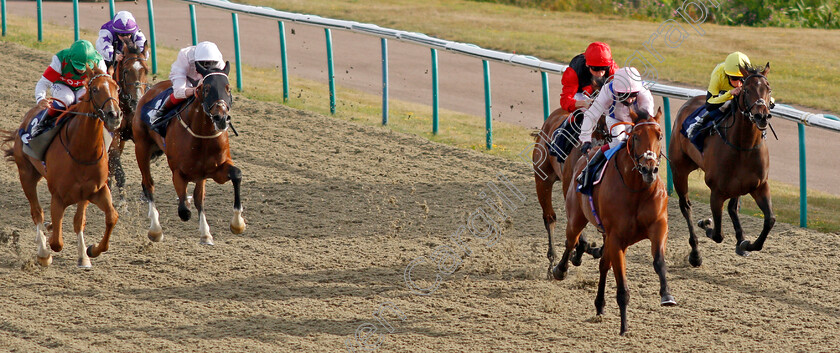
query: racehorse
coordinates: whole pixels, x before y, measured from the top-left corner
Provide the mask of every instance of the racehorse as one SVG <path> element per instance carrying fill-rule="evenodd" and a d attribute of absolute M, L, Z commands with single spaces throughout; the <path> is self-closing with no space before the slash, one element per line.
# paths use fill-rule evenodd
<path fill-rule="evenodd" d="M 146 62 L 150 47 L 147 40 L 142 52 L 133 41 L 129 41 L 126 45 L 126 49 L 123 58 L 113 68 L 114 79 L 118 82 L 120 88 L 119 103 L 124 116 L 129 117 L 133 116 L 139 100 L 150 86 L 148 80 L 149 68 Z M 132 139 L 131 124 L 131 118 L 126 118 L 114 134 L 114 138 L 109 148 L 109 164 L 111 172 L 109 180 L 115 180 L 115 184 L 119 192 L 119 199 L 124 199 L 123 189 L 125 182 L 125 175 L 120 159 L 126 140 Z"/>
<path fill-rule="evenodd" d="M 625 146 L 613 155 L 606 168 L 602 181 L 593 188 L 591 198 L 571 188 L 567 191 L 566 200 L 567 225 L 566 230 L 566 248 L 560 261 L 553 271 L 555 279 L 561 280 L 565 278 L 568 268 L 568 262 L 587 223 L 591 223 L 600 229 L 604 235 L 603 254 L 600 261 L 600 276 L 595 304 L 597 315 L 603 315 L 606 273 L 612 268 L 615 276 L 617 289 L 617 301 L 621 315 L 621 335 L 627 331 L 626 307 L 629 301 L 629 293 L 625 270 L 625 252 L 627 247 L 644 239 L 650 239 L 653 258 L 653 266 L 660 279 L 661 306 L 677 305 L 667 285 L 665 255 L 668 228 L 667 219 L 667 208 L 668 198 L 664 185 L 658 174 L 661 154 L 662 132 L 660 125 L 662 114 L 661 107 L 653 118 L 645 112 L 635 112 L 631 109 L 630 116 L 633 120 L 633 125 Z M 585 158 L 575 162 L 575 174 L 580 173 L 586 164 Z"/>
<path fill-rule="evenodd" d="M 107 149 L 103 135 L 103 128 L 113 131 L 120 125 L 122 118 L 117 98 L 118 86 L 111 76 L 101 70 L 88 68 L 86 74 L 88 79 L 85 85 L 87 92 L 80 98 L 79 103 L 68 108 L 59 119 L 70 119 L 62 126 L 46 151 L 43 163 L 24 153 L 22 140 L 18 131 L 3 131 L 3 144 L 13 142 L 13 146 L 4 149 L 7 160 L 16 162 L 21 185 L 30 205 L 30 212 L 34 223 L 37 243 L 37 262 L 43 266 L 50 266 L 53 257 L 46 247 L 46 240 L 42 230 L 51 228 L 52 233 L 49 239 L 49 247 L 56 252 L 61 251 L 64 245 L 62 234 L 62 221 L 66 207 L 73 204 L 77 205 L 74 221 L 74 229 L 78 242 L 78 267 L 91 268 L 90 257 L 96 257 L 108 250 L 110 236 L 119 216 L 112 205 L 110 191 L 107 185 L 108 165 L 104 156 Z M 91 202 L 98 206 L 105 214 L 105 232 L 100 242 L 85 249 L 84 231 L 87 205 Z M 43 212 L 38 200 L 37 185 L 44 176 L 52 196 L 50 201 L 51 225 L 45 224 Z M 24 117 L 19 129 L 24 129 L 42 108 L 35 106 Z"/>
<path fill-rule="evenodd" d="M 133 137 L 137 161 L 142 177 L 143 194 L 149 203 L 149 216 L 151 223 L 148 235 L 149 239 L 156 242 L 161 240 L 163 235 L 154 201 L 154 187 L 150 169 L 150 160 L 154 154 L 165 153 L 172 173 L 173 184 L 179 200 L 178 213 L 182 221 L 190 220 L 191 214 L 186 195 L 187 183 L 194 182 L 194 202 L 199 215 L 200 243 L 213 246 L 213 239 L 207 223 L 203 205 L 204 201 L 206 179 L 211 178 L 220 185 L 231 179 L 234 189 L 234 215 L 230 225 L 231 231 L 235 234 L 242 234 L 246 226 L 242 214 L 240 195 L 241 170 L 233 165 L 230 153 L 227 129 L 230 122 L 229 112 L 231 108 L 232 100 L 228 78 L 229 64 L 227 62 L 223 70 L 205 68 L 197 64 L 198 72 L 204 77 L 198 83 L 195 93 L 196 99 L 191 103 L 182 107 L 173 120 L 166 128 L 165 138 L 150 129 L 148 125 L 142 121 L 142 109 L 135 113 L 132 124 Z M 154 85 L 139 101 L 138 106 L 142 106 L 172 85 L 171 81 L 167 80 Z"/>
<path fill-rule="evenodd" d="M 573 165 L 583 155 L 578 148 L 571 148 L 563 161 L 558 160 L 558 157 L 549 154 L 549 150 L 559 148 L 553 145 L 552 134 L 566 119 L 574 116 L 560 107 L 551 113 L 542 126 L 540 130 L 534 134 L 536 145 L 532 154 L 536 191 L 543 214 L 544 225 L 548 234 L 549 247 L 547 256 L 549 260 L 548 277 L 551 278 L 551 270 L 556 259 L 555 249 L 553 238 L 556 221 L 556 215 L 552 203 L 552 195 L 554 183 L 560 179 L 563 190 L 562 196 L 565 196 L 573 179 Z M 593 144 L 597 147 L 607 142 L 610 137 L 603 114 L 597 122 L 593 135 Z M 598 257 L 597 252 L 582 235 L 581 245 L 572 260 L 574 265 L 581 265 L 581 255 L 586 252 Z M 569 122 L 572 126 L 563 136 L 570 144 L 577 145 L 581 121 L 574 120 Z M 606 78 L 593 77 L 592 85 L 596 92 L 603 86 Z"/>
<path fill-rule="evenodd" d="M 769 124 L 770 115 L 771 89 L 767 78 L 770 68 L 769 61 L 763 69 L 749 67 L 740 69 L 745 78 L 741 93 L 733 99 L 731 114 L 715 127 L 713 135 L 705 138 L 703 154 L 681 133 L 672 134 L 669 150 L 670 163 L 674 176 L 674 185 L 679 199 L 680 209 L 688 224 L 690 247 L 689 263 L 696 267 L 703 263 L 697 247 L 697 242 L 691 217 L 691 203 L 687 196 L 689 174 L 700 167 L 705 173 L 705 183 L 711 189 L 710 204 L 713 220 L 701 220 L 698 225 L 705 230 L 708 237 L 718 243 L 723 241 L 721 230 L 721 218 L 723 203 L 729 198 L 728 211 L 734 226 L 736 241 L 736 253 L 745 257 L 751 251 L 760 251 L 768 234 L 775 222 L 767 180 L 769 171 L 769 152 L 764 140 L 764 133 Z M 763 229 L 754 243 L 745 240 L 738 216 L 740 195 L 751 194 L 764 216 Z M 699 96 L 689 100 L 680 109 L 673 128 L 677 131 L 688 115 L 704 104 L 705 97 Z"/>

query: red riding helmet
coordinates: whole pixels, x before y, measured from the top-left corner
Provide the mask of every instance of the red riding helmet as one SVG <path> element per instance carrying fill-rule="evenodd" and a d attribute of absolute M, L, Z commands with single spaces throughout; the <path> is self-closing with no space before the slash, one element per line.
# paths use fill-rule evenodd
<path fill-rule="evenodd" d="M 585 60 L 587 66 L 611 66 L 613 62 L 611 51 L 610 47 L 606 43 L 598 42 L 592 42 L 587 48 L 584 54 Z"/>

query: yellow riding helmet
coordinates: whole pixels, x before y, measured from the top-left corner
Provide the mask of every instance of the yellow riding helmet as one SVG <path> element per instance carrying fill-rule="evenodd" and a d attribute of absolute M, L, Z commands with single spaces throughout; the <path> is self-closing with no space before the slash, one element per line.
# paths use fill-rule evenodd
<path fill-rule="evenodd" d="M 746 67 L 751 65 L 749 58 L 744 54 L 740 52 L 733 52 L 727 56 L 724 65 L 724 71 L 726 75 L 737 77 L 744 77 L 740 71 L 739 67 Z"/>

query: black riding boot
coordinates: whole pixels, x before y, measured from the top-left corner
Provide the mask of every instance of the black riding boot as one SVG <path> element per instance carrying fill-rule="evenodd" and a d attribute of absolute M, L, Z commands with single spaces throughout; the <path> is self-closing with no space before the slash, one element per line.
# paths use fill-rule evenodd
<path fill-rule="evenodd" d="M 64 107 L 60 105 L 56 102 L 53 102 L 44 115 L 38 123 L 36 127 L 32 129 L 31 136 L 33 137 L 38 135 L 42 132 L 48 129 L 54 124 L 56 119 L 60 114 Z"/>
<path fill-rule="evenodd" d="M 597 167 L 602 163 L 605 158 L 603 151 L 599 148 L 595 155 L 591 158 L 589 162 L 585 168 L 580 174 L 577 179 L 577 183 L 582 186 L 587 186 L 593 182 L 595 175 L 597 171 Z"/>
<path fill-rule="evenodd" d="M 150 124 L 155 125 L 158 120 L 162 117 L 166 115 L 177 103 L 172 101 L 172 95 L 169 95 L 164 101 L 159 109 L 153 110 L 150 114 Z"/>

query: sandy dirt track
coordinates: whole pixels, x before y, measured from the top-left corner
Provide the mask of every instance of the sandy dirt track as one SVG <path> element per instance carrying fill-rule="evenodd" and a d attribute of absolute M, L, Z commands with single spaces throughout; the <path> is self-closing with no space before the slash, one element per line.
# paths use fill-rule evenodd
<path fill-rule="evenodd" d="M 236 99 L 233 115 L 241 136 L 232 138 L 232 153 L 243 174 L 243 202 L 249 229 L 237 237 L 226 231 L 232 204 L 232 186 L 208 184 L 207 214 L 217 246 L 199 246 L 197 220 L 179 221 L 168 169 L 161 160 L 153 166 L 165 241 L 153 244 L 146 238 L 147 206 L 140 199 L 139 177 L 131 150 L 125 155 L 129 201 L 121 210 L 110 250 L 94 260 L 92 271 L 75 268 L 76 237 L 65 231 L 66 246 L 47 270 L 34 265 L 34 231 L 13 164 L 0 165 L 0 196 L 3 207 L 0 233 L 0 351 L 31 352 L 89 351 L 298 352 L 339 351 L 363 322 L 377 323 L 371 312 L 388 300 L 405 313 L 405 322 L 388 315 L 396 331 L 383 337 L 379 352 L 638 351 L 840 351 L 836 330 L 840 323 L 839 234 L 824 234 L 777 223 L 763 251 L 744 258 L 735 256 L 731 226 L 726 223 L 724 245 L 700 239 L 704 265 L 695 269 L 687 264 L 688 245 L 685 225 L 672 199 L 668 261 L 670 286 L 680 305 L 672 308 L 659 308 L 658 286 L 647 241 L 629 248 L 630 334 L 619 338 L 613 279 L 608 279 L 605 320 L 593 320 L 597 264 L 590 257 L 563 282 L 545 280 L 546 240 L 528 166 L 431 142 L 420 138 L 292 110 L 278 104 Z M 451 244 L 447 239 L 482 202 L 479 196 L 501 172 L 527 197 L 503 224 L 500 241 L 491 247 L 465 234 L 473 254 L 429 296 L 410 294 L 403 282 L 404 267 L 418 256 L 429 255 L 436 246 Z M 32 86 L 51 54 L 0 42 L 1 129 L 14 128 L 31 103 Z M 104 228 L 102 212 L 91 209 L 88 214 L 87 243 L 98 241 Z M 749 239 L 756 237 L 762 221 L 748 216 L 742 219 Z M 707 207 L 699 203 L 695 216 L 709 216 Z M 420 266 L 417 277 L 432 278 L 427 268 Z M 49 196 L 42 181 L 40 199 L 46 204 Z"/>
<path fill-rule="evenodd" d="M 540 128 L 543 115 L 540 75 L 532 70 L 502 64 L 490 63 L 493 119 L 530 128 Z M 336 30 L 332 32 L 336 84 L 376 95 L 381 94 L 380 40 L 375 37 Z M 476 119 L 482 119 L 485 113 L 481 59 L 439 51 L 440 89 L 440 108 L 476 115 Z M 432 99 L 429 48 L 398 41 L 390 40 L 389 47 L 390 98 L 430 105 Z M 289 22 L 286 27 L 290 75 L 327 83 L 326 45 L 323 29 Z M 265 67 L 277 67 L 281 64 L 277 21 L 244 15 L 240 19 L 242 60 L 245 64 Z M 815 128 L 808 128 L 806 143 L 808 166 L 807 187 L 836 195 L 840 194 L 836 186 L 840 181 L 833 169 L 821 167 L 835 164 L 840 147 L 835 133 Z M 797 124 L 775 118 L 772 122 L 780 140 L 768 139 L 771 162 L 770 179 L 794 185 L 799 185 Z M 183 1 L 155 0 L 154 5 L 157 44 L 177 48 L 192 44 L 188 6 Z M 231 16 L 228 12 L 196 5 L 199 40 L 208 40 L 217 43 L 225 56 L 233 63 L 234 53 Z M 96 31 L 108 17 L 108 3 L 80 3 L 80 27 Z M 70 28 L 74 27 L 71 2 L 43 2 L 45 20 Z M 144 31 L 148 33 L 147 2 L 116 1 L 116 9 L 131 11 Z M 35 18 L 35 3 L 31 1 L 8 1 L 9 14 Z M 614 37 L 619 38 L 637 30 L 638 23 L 631 21 L 623 24 L 601 23 L 614 29 Z M 559 75 L 550 75 L 551 108 L 558 108 L 561 88 Z M 683 101 L 672 100 L 671 108 L 674 118 Z M 691 39 L 712 42 L 717 39 L 708 37 Z M 431 116 L 432 108 L 416 113 Z M 767 41 L 784 41 L 788 39 L 768 37 Z M 662 99 L 656 96 L 656 106 L 662 106 Z M 168 67 L 171 63 L 158 62 L 161 67 Z M 558 17 L 557 26 L 563 25 L 562 17 Z M 753 57 L 754 61 L 774 59 Z M 246 80 L 244 89 L 252 88 Z M 337 98 L 340 102 L 343 98 L 340 93 Z M 381 22 L 383 26 L 394 27 Z"/>

